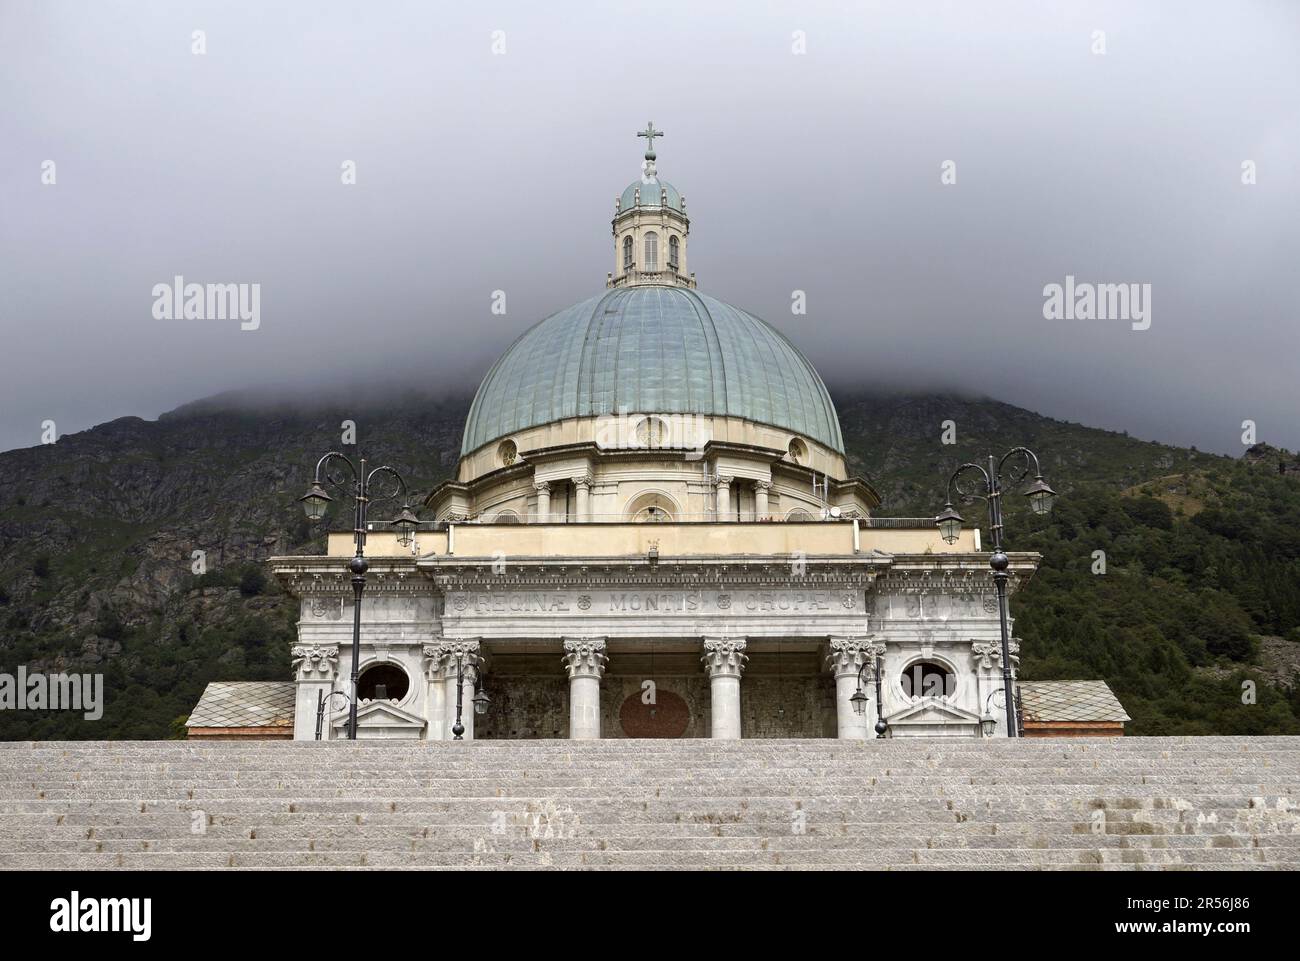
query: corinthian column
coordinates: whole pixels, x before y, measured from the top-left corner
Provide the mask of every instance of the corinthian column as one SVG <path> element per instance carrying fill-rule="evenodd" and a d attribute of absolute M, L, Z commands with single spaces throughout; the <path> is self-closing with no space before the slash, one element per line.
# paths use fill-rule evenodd
<path fill-rule="evenodd" d="M 863 714 L 857 714 L 851 699 L 856 691 L 859 672 L 864 664 L 869 664 L 878 654 L 883 655 L 885 645 L 876 643 L 866 636 L 830 638 L 830 653 L 827 659 L 835 677 L 837 717 L 837 737 L 841 739 L 867 739 L 873 736 L 876 713 L 874 675 L 869 667 L 863 674 L 863 689 L 868 699 Z"/>
<path fill-rule="evenodd" d="M 710 734 L 713 739 L 741 739 L 740 680 L 747 657 L 745 651 L 747 644 L 745 639 L 705 637 L 704 642 L 705 653 L 702 658 L 710 678 L 711 708 L 711 729 Z"/>
<path fill-rule="evenodd" d="M 589 500 L 590 490 L 593 480 L 589 473 L 577 476 L 573 480 L 576 492 L 576 520 L 580 523 L 590 522 L 589 509 Z"/>
<path fill-rule="evenodd" d="M 563 646 L 565 652 L 563 659 L 570 681 L 570 739 L 600 739 L 600 684 L 607 660 L 605 639 L 597 637 L 564 638 Z"/>
<path fill-rule="evenodd" d="M 534 486 L 537 493 L 537 512 L 536 523 L 548 523 L 551 521 L 550 504 L 550 483 L 545 481 L 535 483 Z"/>
<path fill-rule="evenodd" d="M 755 520 L 763 520 L 768 516 L 769 510 L 769 492 L 772 485 L 770 481 L 759 480 L 755 482 Z"/>
<path fill-rule="evenodd" d="M 717 479 L 716 498 L 718 520 L 729 520 L 732 516 L 730 506 L 730 491 L 733 478 L 725 475 L 719 475 Z"/>

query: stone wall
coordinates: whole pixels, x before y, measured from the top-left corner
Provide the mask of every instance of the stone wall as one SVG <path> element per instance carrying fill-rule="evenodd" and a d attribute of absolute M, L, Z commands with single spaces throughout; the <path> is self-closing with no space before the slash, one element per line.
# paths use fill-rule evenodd
<path fill-rule="evenodd" d="M 834 680 L 827 674 L 776 677 L 759 675 L 745 677 L 741 683 L 742 738 L 804 738 L 837 737 Z"/>
<path fill-rule="evenodd" d="M 487 680 L 492 703 L 488 714 L 475 718 L 475 737 L 485 739 L 552 739 L 569 737 L 569 713 L 568 680 L 562 673 L 551 676 L 488 675 Z"/>
<path fill-rule="evenodd" d="M 601 684 L 601 738 L 652 737 L 709 738 L 711 701 L 708 677 L 698 665 L 698 654 L 661 656 L 652 664 L 646 655 L 613 658 Z M 750 738 L 832 738 L 836 736 L 834 680 L 829 673 L 814 671 L 815 658 L 755 654 L 741 684 L 742 737 Z M 475 737 L 485 739 L 548 739 L 569 737 L 569 683 L 556 655 L 518 655 L 493 657 L 484 684 L 493 701 L 487 715 L 476 718 Z M 646 703 L 646 681 L 653 681 L 654 705 Z"/>

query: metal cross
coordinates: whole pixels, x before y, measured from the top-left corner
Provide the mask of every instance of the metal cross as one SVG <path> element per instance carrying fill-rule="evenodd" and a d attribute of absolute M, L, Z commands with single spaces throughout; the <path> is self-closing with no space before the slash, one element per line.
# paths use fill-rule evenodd
<path fill-rule="evenodd" d="M 647 153 L 653 153 L 654 148 L 653 145 L 655 137 L 664 135 L 662 130 L 654 130 L 653 122 L 649 122 L 646 130 L 638 132 L 637 136 L 647 138 Z"/>

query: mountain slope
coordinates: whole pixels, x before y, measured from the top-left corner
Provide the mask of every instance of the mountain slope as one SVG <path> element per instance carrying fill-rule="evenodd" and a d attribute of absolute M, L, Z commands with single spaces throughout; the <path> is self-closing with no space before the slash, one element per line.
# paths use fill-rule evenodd
<path fill-rule="evenodd" d="M 127 417 L 59 440 L 56 445 L 0 453 L 0 468 L 9 481 L 0 494 L 0 671 L 103 670 L 107 700 L 104 718 L 92 724 L 69 712 L 0 712 L 0 737 L 167 737 L 210 679 L 285 679 L 297 611 L 260 566 L 272 554 L 319 550 L 323 542 L 295 505 L 321 452 L 339 447 L 344 420 L 352 420 L 367 453 L 398 468 L 419 490 L 427 490 L 454 469 L 468 399 L 369 398 L 349 410 L 303 407 L 240 394 L 188 405 L 152 422 Z M 1063 496 L 1053 517 L 1029 519 L 1020 505 L 1009 506 L 1009 545 L 1044 552 L 1044 568 L 1016 601 L 1026 677 L 1105 677 L 1123 697 L 1138 733 L 1296 732 L 1300 708 L 1289 672 L 1260 662 L 1260 649 L 1289 651 L 1300 620 L 1300 479 L 1259 463 L 1244 463 L 1056 421 L 995 401 L 938 395 L 900 396 L 842 393 L 836 396 L 852 468 L 869 476 L 885 500 L 881 513 L 926 517 L 942 505 L 947 478 L 955 464 L 1023 443 L 1040 452 L 1048 479 Z M 1180 515 L 1167 504 L 1194 487 L 1196 511 Z M 1241 704 L 1243 670 L 1257 679 L 1253 704 Z M 1106 551 L 1106 574 L 1092 574 L 1097 550 Z M 954 422 L 956 444 L 943 444 L 944 421 Z M 203 551 L 207 572 L 195 574 L 195 551 Z M 971 522 L 983 521 L 974 505 L 961 508 Z"/>

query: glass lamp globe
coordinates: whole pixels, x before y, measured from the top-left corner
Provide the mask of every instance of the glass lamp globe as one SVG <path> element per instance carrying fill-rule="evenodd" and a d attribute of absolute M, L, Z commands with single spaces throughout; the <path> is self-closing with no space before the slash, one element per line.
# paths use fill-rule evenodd
<path fill-rule="evenodd" d="M 948 503 L 943 510 L 935 519 L 943 540 L 950 544 L 954 543 L 959 539 L 963 519 L 959 513 L 954 510 L 952 503 Z"/>
<path fill-rule="evenodd" d="M 305 513 L 310 521 L 319 521 L 326 513 L 330 504 L 333 500 L 323 488 L 319 482 L 314 482 L 310 490 L 304 495 L 298 499 L 302 505 Z"/>

